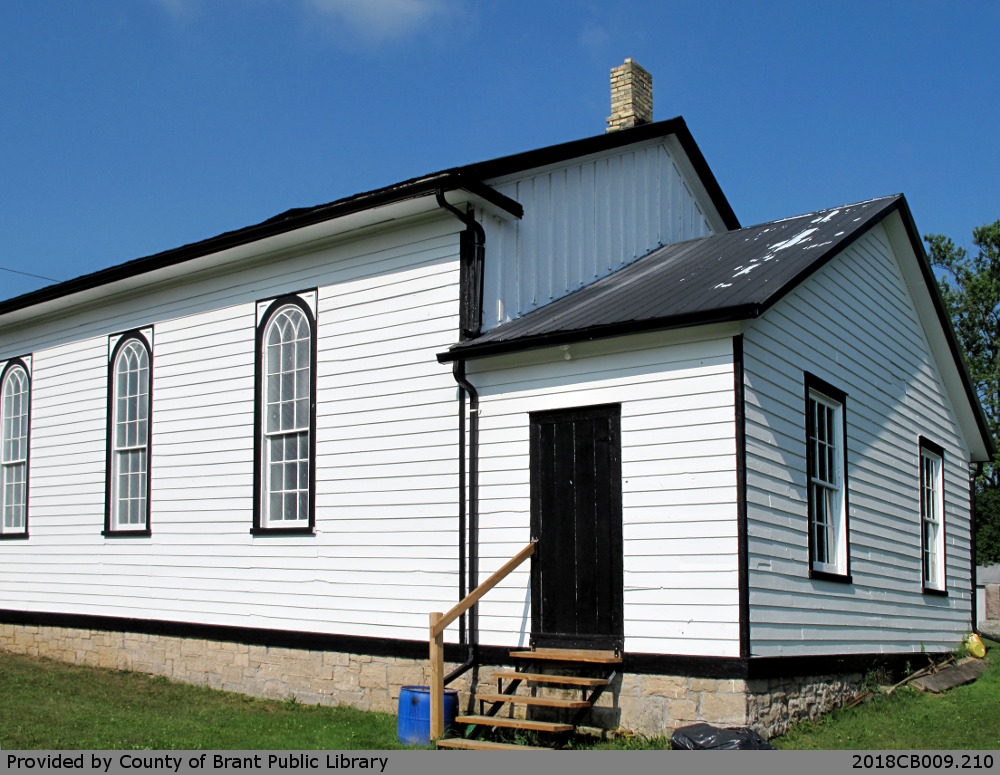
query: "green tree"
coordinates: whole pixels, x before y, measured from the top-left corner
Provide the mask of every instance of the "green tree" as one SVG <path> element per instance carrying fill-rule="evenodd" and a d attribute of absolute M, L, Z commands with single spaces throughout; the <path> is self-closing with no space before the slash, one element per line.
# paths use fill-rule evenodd
<path fill-rule="evenodd" d="M 971 377 L 978 393 L 995 447 L 1000 448 L 1000 220 L 993 223 L 973 229 L 973 243 L 976 249 L 973 254 L 955 245 L 951 239 L 939 234 L 925 235 L 932 265 L 938 270 L 941 291 L 960 345 L 965 353 Z M 980 564 L 1000 562 L 1000 455 L 999 453 L 975 480 L 975 514 L 977 533 L 977 559 Z"/>

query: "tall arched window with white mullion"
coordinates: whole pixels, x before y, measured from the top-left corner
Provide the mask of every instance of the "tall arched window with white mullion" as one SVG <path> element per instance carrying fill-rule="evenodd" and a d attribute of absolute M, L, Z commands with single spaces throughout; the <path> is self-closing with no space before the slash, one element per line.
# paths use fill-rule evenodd
<path fill-rule="evenodd" d="M 149 472 L 150 450 L 151 363 L 149 346 L 139 334 L 124 335 L 116 346 L 112 358 L 110 373 L 111 393 L 110 400 L 108 510 L 106 533 L 149 534 Z"/>
<path fill-rule="evenodd" d="M 258 370 L 259 378 L 258 403 L 258 475 L 259 479 L 255 532 L 299 530 L 310 531 L 313 525 L 314 453 L 314 387 L 315 353 L 314 327 L 310 310 L 298 297 L 290 297 L 273 303 L 263 318 L 259 332 Z"/>
<path fill-rule="evenodd" d="M 0 375 L 0 538 L 25 537 L 27 533 L 29 410 L 30 380 L 25 363 L 18 359 L 9 362 Z"/>

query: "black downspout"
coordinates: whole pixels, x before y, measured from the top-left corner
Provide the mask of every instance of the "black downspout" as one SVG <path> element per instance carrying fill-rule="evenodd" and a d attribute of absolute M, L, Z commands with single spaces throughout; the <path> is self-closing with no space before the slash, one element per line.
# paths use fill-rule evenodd
<path fill-rule="evenodd" d="M 465 401 L 466 391 L 460 388 L 457 393 L 459 402 L 458 415 L 459 452 L 458 459 L 459 491 L 458 514 L 458 531 L 459 539 L 458 543 L 459 563 L 459 600 L 464 599 L 467 593 L 466 578 L 466 464 L 464 449 L 466 428 L 465 411 Z M 453 364 L 453 375 L 456 381 L 460 386 L 464 378 L 464 361 L 458 361 Z M 459 616 L 459 629 L 460 645 L 467 645 L 466 618 L 464 613 Z M 469 659 L 473 656 L 470 651 Z"/>
<path fill-rule="evenodd" d="M 469 454 L 468 477 L 468 533 L 469 537 L 468 554 L 468 589 L 472 592 L 478 585 L 478 449 L 479 427 L 479 396 L 475 387 L 468 381 L 465 371 L 465 360 L 455 361 L 453 372 L 456 381 L 469 397 Z M 476 664 L 478 657 L 478 605 L 474 605 L 468 612 L 468 660 L 445 678 L 446 684 Z M 460 490 L 460 513 L 464 510 L 465 490 L 464 485 Z M 464 458 L 464 431 L 460 443 L 460 459 Z M 460 460 L 460 471 L 463 467 L 464 460 Z"/>
<path fill-rule="evenodd" d="M 479 430 L 479 394 L 466 375 L 465 361 L 460 359 L 453 364 L 453 375 L 460 388 L 459 455 L 459 551 L 460 599 L 478 586 L 478 452 Z M 460 337 L 462 341 L 478 335 L 481 331 L 485 244 L 485 230 L 470 212 L 463 212 L 446 201 L 443 189 L 437 189 L 435 194 L 438 205 L 466 224 L 460 243 L 461 276 L 460 285 Z M 445 677 L 445 685 L 475 665 L 478 657 L 478 606 L 473 606 L 468 613 L 468 660 Z M 469 395 L 469 413 L 468 488 L 466 489 L 466 468 L 464 394 Z M 468 550 L 466 555 L 465 542 L 466 528 L 468 532 Z M 466 569 L 468 574 L 468 586 L 465 581 Z"/>

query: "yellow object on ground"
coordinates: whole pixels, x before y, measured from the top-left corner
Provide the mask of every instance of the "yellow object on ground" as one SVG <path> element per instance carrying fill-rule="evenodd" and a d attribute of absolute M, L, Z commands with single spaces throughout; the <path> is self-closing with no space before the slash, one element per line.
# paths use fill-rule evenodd
<path fill-rule="evenodd" d="M 970 654 L 978 658 L 984 658 L 986 651 L 985 647 L 980 637 L 974 633 L 969 636 L 967 643 L 968 650 Z"/>

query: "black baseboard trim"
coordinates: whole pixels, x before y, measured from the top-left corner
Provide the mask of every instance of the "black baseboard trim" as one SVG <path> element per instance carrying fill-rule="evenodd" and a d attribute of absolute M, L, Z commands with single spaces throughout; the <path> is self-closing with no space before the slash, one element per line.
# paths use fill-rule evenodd
<path fill-rule="evenodd" d="M 80 614 L 17 611 L 0 609 L 0 624 L 53 627 L 210 640 L 251 645 L 423 660 L 429 658 L 429 643 L 425 641 L 269 629 Z M 890 654 L 871 654 L 758 657 L 745 658 L 636 653 L 624 652 L 620 673 L 653 674 L 723 679 L 765 679 L 859 673 L 882 667 L 892 675 L 924 667 L 928 660 L 942 655 L 917 652 Z M 510 665 L 509 648 L 482 644 L 477 650 L 479 664 L 486 666 Z M 460 644 L 445 644 L 445 659 L 449 662 L 466 662 L 469 647 Z"/>
<path fill-rule="evenodd" d="M 421 659 L 429 659 L 429 641 L 422 641 L 270 629 L 93 615 L 0 610 L 0 624 L 32 625 L 210 640 L 260 646 L 347 653 L 370 656 Z M 467 647 L 456 644 L 445 644 L 445 660 L 452 662 L 464 662 L 468 654 Z"/>
<path fill-rule="evenodd" d="M 932 659 L 936 660 L 946 653 L 908 652 L 904 653 L 886 654 L 866 653 L 862 654 L 798 656 L 758 657 L 749 660 L 747 676 L 748 680 L 863 673 L 880 668 L 892 676 L 904 674 L 908 669 L 914 671 L 926 666 Z"/>

